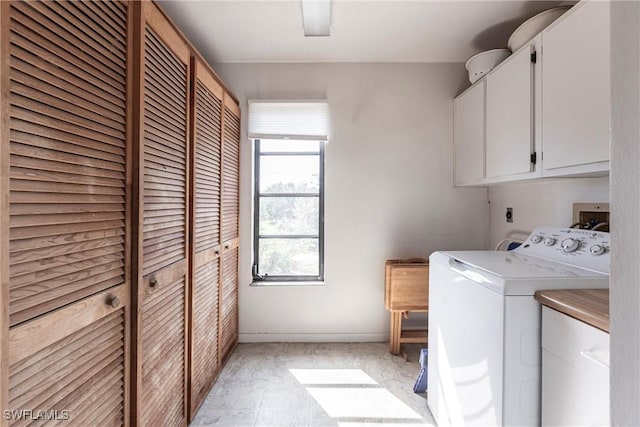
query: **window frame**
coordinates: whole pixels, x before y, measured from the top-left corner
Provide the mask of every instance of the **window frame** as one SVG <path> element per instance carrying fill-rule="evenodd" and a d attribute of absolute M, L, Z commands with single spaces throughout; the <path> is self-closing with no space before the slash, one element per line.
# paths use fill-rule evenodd
<path fill-rule="evenodd" d="M 306 155 L 313 156 L 318 156 L 319 166 L 319 182 L 318 201 L 319 207 L 318 240 L 318 275 L 259 275 L 259 243 L 261 238 L 265 238 L 260 236 L 260 200 L 261 196 L 260 189 L 260 170 L 261 158 L 265 153 L 260 153 L 260 138 L 253 139 L 254 159 L 254 204 L 253 227 L 253 254 L 252 275 L 254 283 L 285 282 L 304 284 L 304 282 L 324 282 L 324 213 L 325 191 L 324 175 L 325 155 L 325 148 L 326 140 L 317 140 L 319 148 L 318 153 L 290 152 L 270 152 L 265 155 L 281 156 L 293 155 L 302 156 Z M 282 235 L 292 239 L 298 239 L 309 238 L 308 236 L 296 235 Z M 312 196 L 297 196 L 300 197 L 316 197 L 315 194 Z M 291 193 L 293 198 L 298 193 Z"/>

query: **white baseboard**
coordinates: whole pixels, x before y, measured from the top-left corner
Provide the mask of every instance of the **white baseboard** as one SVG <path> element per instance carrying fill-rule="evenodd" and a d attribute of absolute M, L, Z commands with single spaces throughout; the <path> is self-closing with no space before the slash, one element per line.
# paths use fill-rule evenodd
<path fill-rule="evenodd" d="M 285 342 L 314 342 L 318 343 L 323 342 L 387 342 L 389 339 L 389 333 L 356 334 L 328 333 L 319 334 L 277 333 L 239 333 L 239 343 Z"/>

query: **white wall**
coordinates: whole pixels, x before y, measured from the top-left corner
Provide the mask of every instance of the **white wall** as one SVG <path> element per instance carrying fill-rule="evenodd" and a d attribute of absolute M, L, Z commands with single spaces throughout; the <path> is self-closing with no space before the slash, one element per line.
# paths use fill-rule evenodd
<path fill-rule="evenodd" d="M 452 156 L 453 98 L 463 86 L 466 77 L 462 64 L 219 64 L 215 68 L 230 89 L 239 99 L 243 114 L 243 140 L 246 140 L 246 115 L 247 99 L 327 99 L 330 105 L 331 137 L 326 149 L 325 266 L 325 286 L 251 286 L 252 155 L 250 142 L 245 142 L 241 147 L 240 300 L 240 341 L 339 341 L 388 340 L 389 318 L 384 308 L 384 263 L 387 258 L 427 257 L 432 251 L 442 249 L 480 249 L 487 246 L 488 210 L 486 189 L 452 189 Z"/>
<path fill-rule="evenodd" d="M 490 208 L 490 248 L 493 249 L 498 242 L 516 232 L 528 234 L 537 226 L 559 226 L 563 227 L 571 225 L 573 213 L 573 203 L 580 203 L 597 202 L 604 203 L 609 202 L 609 177 L 600 178 L 582 178 L 560 179 L 538 182 L 506 184 L 489 188 Z M 513 223 L 507 223 L 505 217 L 507 207 L 513 207 Z"/>
<path fill-rule="evenodd" d="M 612 25 L 611 41 L 612 51 L 612 150 L 611 195 L 612 213 L 615 219 L 612 237 L 611 281 L 610 286 L 611 334 L 611 425 L 640 425 L 640 167 L 640 2 L 614 1 L 612 5 L 611 21 Z"/>

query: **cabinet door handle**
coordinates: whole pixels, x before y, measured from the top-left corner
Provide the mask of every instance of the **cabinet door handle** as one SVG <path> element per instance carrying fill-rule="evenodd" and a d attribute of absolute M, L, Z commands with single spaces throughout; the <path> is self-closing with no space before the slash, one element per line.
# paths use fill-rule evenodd
<path fill-rule="evenodd" d="M 225 244 L 224 247 L 225 250 L 227 250 L 231 247 L 230 246 L 229 244 Z"/>
<path fill-rule="evenodd" d="M 107 305 L 113 308 L 117 308 L 120 304 L 120 298 L 117 296 L 113 295 L 109 295 L 108 297 L 107 295 L 106 303 Z"/>
<path fill-rule="evenodd" d="M 158 282 L 156 278 L 151 278 L 150 283 L 149 281 L 149 286 L 153 289 L 157 288 Z"/>
<path fill-rule="evenodd" d="M 609 369 L 609 365 L 602 361 L 597 358 L 594 354 L 592 350 L 582 350 L 580 353 L 582 356 L 591 361 L 607 369 Z"/>

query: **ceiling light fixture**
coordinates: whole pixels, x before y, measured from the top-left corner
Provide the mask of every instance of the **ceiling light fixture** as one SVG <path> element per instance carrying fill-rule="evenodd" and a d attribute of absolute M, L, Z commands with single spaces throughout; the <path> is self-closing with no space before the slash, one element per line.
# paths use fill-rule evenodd
<path fill-rule="evenodd" d="M 305 37 L 330 36 L 331 4 L 331 0 L 301 0 L 302 6 L 304 33 Z"/>

